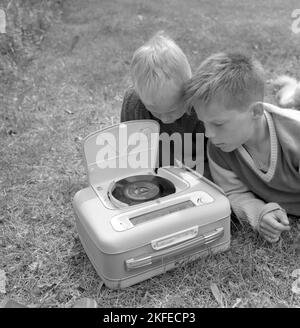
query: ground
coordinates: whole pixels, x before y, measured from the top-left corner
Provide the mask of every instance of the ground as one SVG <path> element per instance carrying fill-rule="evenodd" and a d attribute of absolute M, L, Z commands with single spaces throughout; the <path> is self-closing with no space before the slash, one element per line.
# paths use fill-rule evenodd
<path fill-rule="evenodd" d="M 82 140 L 89 133 L 119 121 L 120 108 L 125 90 L 130 85 L 129 66 L 133 51 L 158 30 L 165 30 L 185 51 L 194 71 L 205 57 L 214 52 L 237 50 L 253 55 L 265 65 L 267 80 L 283 73 L 300 78 L 299 61 L 300 34 L 291 32 L 293 10 L 299 7 L 299 1 L 225 1 L 191 0 L 187 2 L 178 0 L 154 1 L 114 0 L 92 1 L 67 0 L 55 2 L 59 8 L 52 16 L 33 52 L 23 61 L 16 61 L 18 67 L 15 75 L 3 74 L 10 100 L 2 103 L 0 127 L 0 229 L 1 234 L 0 267 L 6 278 L 6 293 L 0 293 L 0 301 L 7 297 L 30 307 L 72 307 L 77 300 L 84 297 L 94 298 L 100 307 L 277 307 L 281 304 L 291 307 L 300 307 L 300 296 L 292 292 L 293 270 L 300 268 L 300 263 L 297 242 L 300 226 L 294 219 L 291 223 L 292 228 L 277 244 L 268 244 L 247 226 L 232 223 L 232 241 L 230 251 L 202 259 L 124 290 L 114 291 L 105 287 L 90 263 L 80 243 L 76 229 L 71 202 L 75 192 L 88 185 L 83 163 Z M 274 101 L 272 90 L 267 90 L 267 101 Z M 216 287 L 222 297 L 216 296 Z"/>

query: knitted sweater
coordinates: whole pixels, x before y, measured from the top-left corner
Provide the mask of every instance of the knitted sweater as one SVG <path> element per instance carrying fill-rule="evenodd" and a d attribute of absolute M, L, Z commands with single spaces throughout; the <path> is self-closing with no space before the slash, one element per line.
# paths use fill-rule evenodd
<path fill-rule="evenodd" d="M 230 200 L 232 208 L 235 213 L 239 218 L 248 220 L 253 227 L 257 228 L 259 218 L 267 203 L 276 203 L 290 214 L 300 216 L 300 112 L 292 109 L 283 109 L 264 102 L 264 114 L 267 120 L 269 130 L 271 147 L 270 164 L 266 172 L 261 171 L 255 164 L 255 159 L 253 159 L 243 146 L 231 152 L 224 152 L 209 142 L 208 147 L 208 154 L 211 173 L 214 181 L 222 187 Z"/>
<path fill-rule="evenodd" d="M 160 126 L 160 134 L 165 133 L 170 136 L 174 133 L 179 133 L 185 142 L 182 142 L 182 147 L 179 149 L 171 145 L 169 151 L 170 155 L 170 159 L 167 160 L 167 164 L 172 165 L 176 164 L 175 159 L 183 159 L 184 164 L 192 168 L 195 168 L 195 161 L 204 163 L 204 176 L 211 179 L 206 152 L 206 147 L 207 139 L 204 137 L 204 147 L 196 147 L 196 134 L 200 133 L 204 135 L 204 126 L 203 122 L 198 120 L 196 113 L 195 113 L 193 109 L 191 115 L 185 114 L 174 122 L 170 124 L 165 124 L 154 116 L 146 108 L 132 87 L 126 91 L 123 101 L 121 115 L 121 122 L 133 120 L 146 119 L 156 120 Z M 162 160 L 163 158 L 163 152 L 167 150 L 162 148 L 162 143 L 159 144 L 159 167 L 166 165 Z M 185 144 L 190 146 L 186 147 L 185 148 Z"/>

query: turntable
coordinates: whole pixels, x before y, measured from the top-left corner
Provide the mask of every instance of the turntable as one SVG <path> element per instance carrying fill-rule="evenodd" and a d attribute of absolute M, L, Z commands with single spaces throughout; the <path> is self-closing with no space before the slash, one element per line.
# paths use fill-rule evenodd
<path fill-rule="evenodd" d="M 159 137 L 159 124 L 152 120 L 137 120 L 118 124 L 91 134 L 85 138 L 83 147 L 89 186 L 77 192 L 74 197 L 73 204 L 76 216 L 76 224 L 81 242 L 90 260 L 107 287 L 112 288 L 124 288 L 170 270 L 180 265 L 206 255 L 227 250 L 230 245 L 230 205 L 222 190 L 203 176 L 178 162 L 178 167 L 172 166 L 156 168 Z"/>

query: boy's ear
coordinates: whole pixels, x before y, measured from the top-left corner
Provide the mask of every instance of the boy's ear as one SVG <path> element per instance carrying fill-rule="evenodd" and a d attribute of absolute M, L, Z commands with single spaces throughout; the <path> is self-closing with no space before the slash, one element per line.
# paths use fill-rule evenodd
<path fill-rule="evenodd" d="M 263 115 L 264 111 L 263 103 L 259 102 L 256 102 L 250 105 L 250 109 L 252 113 L 254 119 L 258 119 L 259 118 Z"/>

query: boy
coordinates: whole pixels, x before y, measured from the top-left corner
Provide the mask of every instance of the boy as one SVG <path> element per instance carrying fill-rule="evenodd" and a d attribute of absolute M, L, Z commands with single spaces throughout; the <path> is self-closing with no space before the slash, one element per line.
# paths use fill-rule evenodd
<path fill-rule="evenodd" d="M 193 105 L 200 120 L 204 122 L 206 134 L 208 141 L 208 156 L 210 169 L 214 181 L 222 187 L 230 200 L 232 208 L 239 219 L 246 219 L 268 242 L 276 242 L 282 232 L 290 229 L 289 222 L 286 212 L 291 215 L 300 216 L 300 112 L 292 109 L 282 109 L 267 103 L 263 103 L 264 93 L 264 73 L 260 63 L 241 54 L 231 54 L 219 53 L 211 56 L 202 63 L 193 77 L 185 85 L 185 97 L 188 105 Z"/>
<path fill-rule="evenodd" d="M 170 136 L 174 133 L 179 133 L 182 141 L 181 145 L 175 143 L 173 148 L 167 149 L 161 142 L 159 146 L 159 166 L 170 165 L 176 165 L 176 159 L 183 159 L 184 164 L 192 168 L 198 167 L 199 173 L 203 174 L 203 162 L 206 157 L 203 147 L 196 147 L 196 134 L 204 134 L 204 124 L 198 120 L 195 112 L 186 113 L 186 108 L 183 101 L 183 85 L 191 76 L 191 69 L 186 56 L 177 44 L 167 36 L 159 32 L 145 44 L 135 51 L 131 64 L 131 72 L 133 83 L 133 88 L 128 89 L 124 97 L 121 114 L 121 122 L 142 119 L 151 119 L 157 121 L 160 126 L 160 134 L 165 133 Z M 204 164 L 205 176 L 210 178 L 208 164 Z M 170 159 L 163 156 L 167 153 L 170 154 Z"/>

